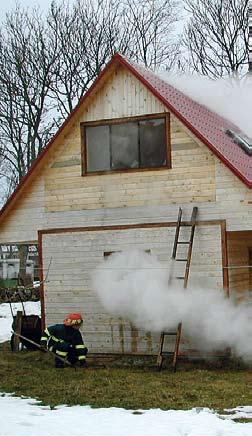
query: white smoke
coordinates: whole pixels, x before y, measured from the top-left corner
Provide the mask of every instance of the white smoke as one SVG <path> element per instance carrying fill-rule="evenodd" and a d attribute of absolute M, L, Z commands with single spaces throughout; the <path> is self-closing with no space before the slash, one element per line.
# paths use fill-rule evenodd
<path fill-rule="evenodd" d="M 125 318 L 132 322 L 136 327 L 155 332 L 166 330 L 175 329 L 181 320 L 183 324 L 183 330 L 192 341 L 203 350 L 219 350 L 228 346 L 239 356 L 252 361 L 252 307 L 238 306 L 230 299 L 226 298 L 223 291 L 208 289 L 206 285 L 184 289 L 173 282 L 169 285 L 170 274 L 172 263 L 170 263 L 170 270 L 153 255 L 134 250 L 111 255 L 93 274 L 93 285 L 104 307 L 108 313 Z"/>
<path fill-rule="evenodd" d="M 165 74 L 164 73 L 159 76 L 171 85 L 178 89 L 195 101 L 203 105 L 233 123 L 250 138 L 252 138 L 252 109 L 251 105 L 252 99 L 252 77 L 248 76 L 241 79 L 235 78 L 234 77 L 222 79 L 212 80 L 206 77 L 200 76 L 193 76 Z"/>

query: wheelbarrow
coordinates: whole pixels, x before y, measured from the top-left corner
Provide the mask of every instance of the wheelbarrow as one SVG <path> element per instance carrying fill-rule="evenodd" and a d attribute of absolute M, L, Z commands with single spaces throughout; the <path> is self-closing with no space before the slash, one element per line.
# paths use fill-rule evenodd
<path fill-rule="evenodd" d="M 18 293 L 19 298 L 22 305 L 22 312 L 23 312 L 21 320 L 21 328 L 19 333 L 23 336 L 39 345 L 42 332 L 42 324 L 41 317 L 33 314 L 29 315 L 26 314 L 24 303 L 19 292 Z M 14 332 L 17 331 L 17 315 L 14 315 L 11 298 L 8 292 L 6 290 L 6 294 L 9 303 L 13 320 L 12 325 L 12 329 Z M 30 342 L 29 342 L 22 338 L 20 338 L 21 345 L 30 350 L 35 350 L 36 346 Z M 11 339 L 11 350 L 14 351 L 14 334 L 12 334 Z"/>

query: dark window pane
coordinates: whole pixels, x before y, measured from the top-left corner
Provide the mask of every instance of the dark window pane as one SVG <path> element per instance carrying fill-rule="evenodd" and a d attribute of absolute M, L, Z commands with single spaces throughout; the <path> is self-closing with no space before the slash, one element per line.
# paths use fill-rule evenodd
<path fill-rule="evenodd" d="M 128 123 L 111 125 L 111 156 L 112 162 L 111 169 L 117 169 L 138 168 L 139 166 L 138 126 L 138 122 L 130 122 Z"/>
<path fill-rule="evenodd" d="M 156 167 L 165 166 L 167 162 L 166 136 L 165 133 L 165 119 L 151 119 L 139 122 L 140 136 L 140 167 Z"/>
<path fill-rule="evenodd" d="M 86 127 L 86 137 L 87 159 L 87 172 L 97 171 L 110 170 L 110 145 L 109 130 L 109 126 L 95 126 L 93 127 Z"/>

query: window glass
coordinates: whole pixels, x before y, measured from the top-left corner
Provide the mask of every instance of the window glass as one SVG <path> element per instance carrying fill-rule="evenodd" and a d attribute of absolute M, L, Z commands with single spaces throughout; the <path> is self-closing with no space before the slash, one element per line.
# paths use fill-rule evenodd
<path fill-rule="evenodd" d="M 167 165 L 167 149 L 166 124 L 164 118 L 154 118 L 152 119 L 140 119 L 128 122 L 116 124 L 112 122 L 105 125 L 90 125 L 85 127 L 86 150 L 87 166 L 87 172 L 92 172 L 144 168 L 149 168 L 162 167 Z"/>
<path fill-rule="evenodd" d="M 165 133 L 165 119 L 148 119 L 150 120 L 139 121 L 140 148 L 140 167 L 156 167 L 165 166 L 167 162 L 166 136 Z"/>
<path fill-rule="evenodd" d="M 111 125 L 111 169 L 117 169 L 138 168 L 139 166 L 138 124 L 137 122 L 130 122 L 128 123 Z"/>
<path fill-rule="evenodd" d="M 87 160 L 87 172 L 97 171 L 101 171 L 110 170 L 110 140 L 109 125 L 103 126 L 86 126 L 86 138 Z"/>

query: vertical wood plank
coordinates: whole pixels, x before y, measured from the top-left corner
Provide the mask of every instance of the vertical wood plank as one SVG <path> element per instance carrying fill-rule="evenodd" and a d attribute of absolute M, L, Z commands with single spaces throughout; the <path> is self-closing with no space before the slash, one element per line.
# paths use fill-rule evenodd
<path fill-rule="evenodd" d="M 223 288 L 229 298 L 230 295 L 229 290 L 229 273 L 227 268 L 228 264 L 228 259 L 227 240 L 226 225 L 226 221 L 222 221 L 221 226 L 221 232 L 222 258 L 223 278 Z"/>
<path fill-rule="evenodd" d="M 17 334 L 21 334 L 22 320 L 23 312 L 21 311 L 17 311 L 15 322 L 14 329 Z M 19 350 L 20 341 L 20 337 L 16 335 L 14 335 L 13 346 L 13 350 L 14 352 L 18 352 Z"/>

